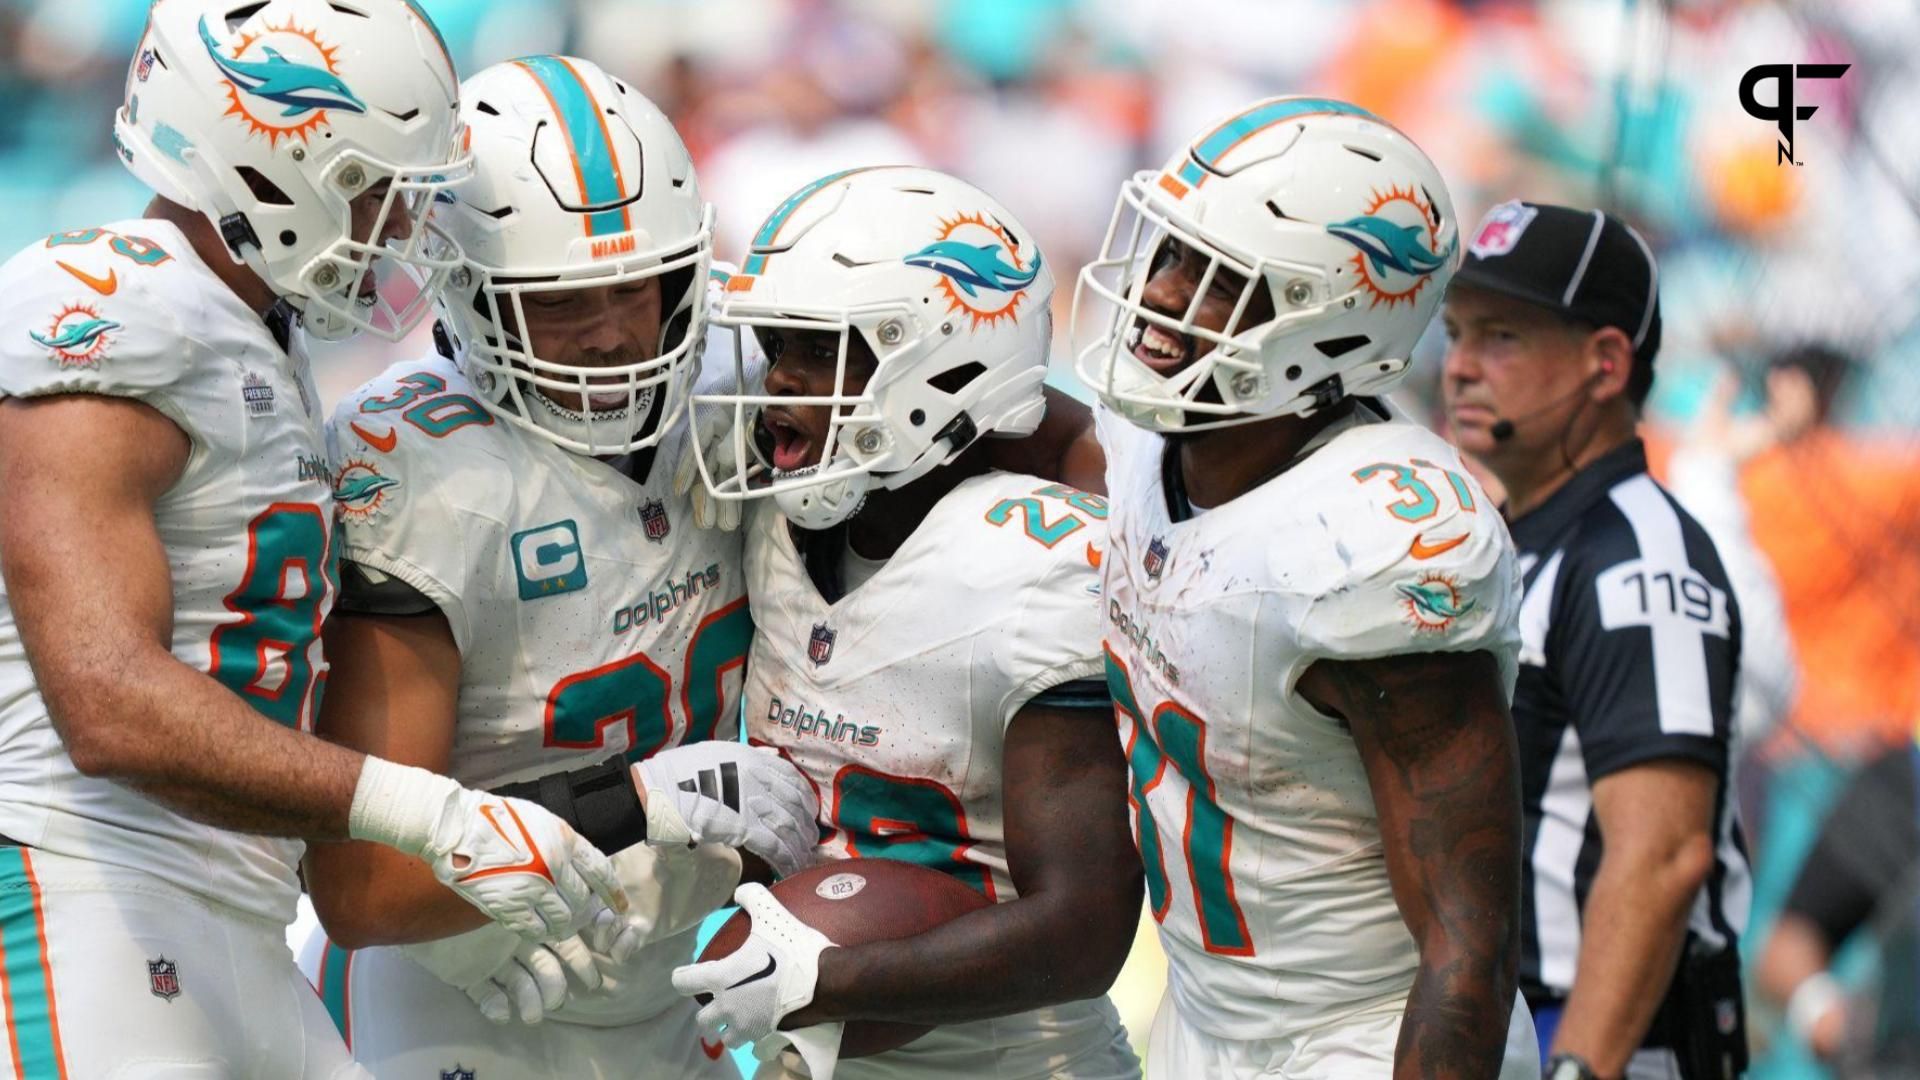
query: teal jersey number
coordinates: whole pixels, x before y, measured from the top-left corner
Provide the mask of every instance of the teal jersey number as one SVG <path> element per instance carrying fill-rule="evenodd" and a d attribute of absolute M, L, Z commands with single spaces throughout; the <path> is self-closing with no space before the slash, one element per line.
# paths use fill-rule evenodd
<path fill-rule="evenodd" d="M 1423 468 L 1443 473 L 1459 506 L 1466 512 L 1476 512 L 1477 504 L 1464 478 L 1427 460 L 1412 459 L 1410 465 L 1383 462 L 1368 465 L 1352 473 L 1356 481 L 1363 484 L 1376 476 L 1386 475 L 1393 489 L 1402 495 L 1403 499 L 1388 506 L 1388 511 L 1401 520 L 1410 523 L 1422 521 L 1432 517 L 1439 511 L 1440 502 L 1432 487 L 1417 476 L 1415 469 Z"/>
<path fill-rule="evenodd" d="M 932 780 L 893 776 L 856 765 L 846 765 L 835 775 L 833 824 L 846 833 L 848 852 L 855 857 L 900 859 L 946 873 L 993 900 L 996 892 L 987 869 L 963 858 L 975 841 L 967 835 L 964 808 L 956 793 Z"/>
<path fill-rule="evenodd" d="M 313 504 L 276 503 L 251 521 L 248 533 L 248 558 L 243 580 L 224 600 L 226 608 L 242 618 L 216 627 L 211 637 L 211 674 L 266 716 L 286 726 L 308 730 L 318 703 L 317 679 L 309 648 L 319 635 L 326 599 L 338 585 L 330 518 Z"/>
<path fill-rule="evenodd" d="M 711 614 L 692 632 L 680 685 L 686 722 L 684 738 L 674 741 L 675 721 L 670 711 L 673 678 L 644 654 L 637 653 L 560 680 L 547 697 L 543 745 L 561 749 L 598 749 L 607 745 L 607 730 L 613 728 L 626 732 L 625 758 L 637 762 L 671 745 L 679 745 L 716 738 L 718 723 L 729 705 L 723 680 L 728 672 L 743 666 L 751 646 L 753 624 L 745 596 Z"/>
<path fill-rule="evenodd" d="M 374 414 L 408 408 L 424 398 L 439 394 L 446 390 L 445 380 L 429 372 L 416 372 L 397 378 L 401 388 L 389 396 L 371 398 L 362 404 L 360 409 L 361 413 Z"/>
<path fill-rule="evenodd" d="M 727 672 L 744 666 L 750 650 L 754 626 L 746 596 L 707 616 L 695 631 L 688 648 L 686 678 L 682 681 L 683 709 L 689 723 L 688 742 L 714 739 L 725 704 L 724 679 Z"/>
<path fill-rule="evenodd" d="M 1132 789 L 1130 800 L 1138 817 L 1137 827 L 1156 919 L 1163 922 L 1170 907 L 1169 888 L 1158 830 L 1147 796 L 1165 779 L 1165 770 L 1171 765 L 1188 784 L 1187 821 L 1183 831 L 1184 851 L 1196 915 L 1206 952 L 1223 955 L 1252 956 L 1254 948 L 1243 911 L 1238 903 L 1230 868 L 1233 821 L 1217 804 L 1215 784 L 1205 769 L 1206 723 L 1171 701 L 1160 704 L 1149 727 L 1135 698 L 1126 669 L 1109 652 L 1107 671 L 1116 711 L 1125 714 L 1133 726 L 1127 743 Z"/>
<path fill-rule="evenodd" d="M 112 237 L 108 245 L 112 252 L 145 267 L 158 266 L 172 257 L 153 241 L 138 236 L 114 234 L 98 227 L 55 234 L 48 237 L 45 244 L 47 248 L 90 245 L 103 237 Z"/>
<path fill-rule="evenodd" d="M 1050 549 L 1085 526 L 1085 521 L 1078 513 L 1066 512 L 1053 522 L 1048 522 L 1042 498 L 1052 498 L 1066 503 L 1070 508 L 1096 520 L 1105 520 L 1108 514 L 1105 499 L 1058 484 L 1036 490 L 1033 497 L 1002 500 L 986 512 L 985 521 L 1001 528 L 1010 522 L 1015 511 L 1019 511 L 1027 537 Z"/>
<path fill-rule="evenodd" d="M 605 746 L 606 728 L 621 727 L 626 733 L 626 758 L 636 762 L 663 748 L 672 736 L 673 721 L 668 709 L 670 677 L 647 657 L 637 653 L 608 664 L 562 679 L 549 694 L 545 716 L 545 746 L 567 749 L 595 749 Z"/>
<path fill-rule="evenodd" d="M 402 409 L 402 419 L 433 438 L 443 438 L 462 428 L 473 425 L 486 426 L 493 424 L 492 415 L 474 398 L 461 394 L 448 394 L 445 380 L 429 372 L 414 372 L 396 379 L 401 388 L 388 396 L 371 398 L 361 405 L 360 412 L 372 415 Z"/>

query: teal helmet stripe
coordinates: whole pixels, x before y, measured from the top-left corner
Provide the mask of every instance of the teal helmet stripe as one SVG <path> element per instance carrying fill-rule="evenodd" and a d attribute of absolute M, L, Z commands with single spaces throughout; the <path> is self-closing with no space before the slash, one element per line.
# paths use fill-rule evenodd
<path fill-rule="evenodd" d="M 457 72 L 450 50 L 437 25 L 417 0 L 403 0 L 413 13 L 428 29 L 442 52 L 450 72 Z"/>
<path fill-rule="evenodd" d="M 598 103 L 573 67 L 557 56 L 534 56 L 514 61 L 537 80 L 553 107 L 569 143 L 578 177 L 582 205 L 590 207 L 620 203 L 626 196 L 618 161 Z M 630 231 L 632 225 L 625 207 L 589 214 L 586 235 L 597 236 Z"/>
<path fill-rule="evenodd" d="M 775 209 L 752 238 L 751 247 L 757 250 L 773 243 L 781 229 L 796 211 L 816 193 L 835 182 L 848 176 L 874 167 L 870 166 L 841 171 L 828 175 L 808 184 L 797 191 Z M 768 255 L 756 252 L 750 255 L 740 270 L 743 275 L 758 275 L 764 271 Z"/>
<path fill-rule="evenodd" d="M 1243 113 L 1214 130 L 1194 146 L 1190 158 L 1180 169 L 1179 178 L 1190 184 L 1197 184 L 1204 178 L 1205 170 L 1213 168 L 1227 151 L 1257 132 L 1286 120 L 1309 114 L 1330 113 L 1355 116 L 1379 122 L 1379 118 L 1366 110 L 1342 101 L 1319 98 L 1290 98 L 1266 102 Z"/>

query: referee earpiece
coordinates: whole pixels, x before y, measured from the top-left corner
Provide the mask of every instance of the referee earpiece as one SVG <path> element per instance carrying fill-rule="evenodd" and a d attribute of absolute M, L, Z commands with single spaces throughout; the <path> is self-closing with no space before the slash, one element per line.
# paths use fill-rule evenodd
<path fill-rule="evenodd" d="M 1496 442 L 1503 442 L 1513 437 L 1521 424 L 1529 423 L 1536 418 L 1557 410 L 1568 402 L 1590 391 L 1596 383 L 1613 371 L 1613 361 L 1603 359 L 1600 371 L 1592 373 L 1570 392 L 1531 412 L 1512 418 L 1500 417 L 1489 427 L 1489 434 Z"/>

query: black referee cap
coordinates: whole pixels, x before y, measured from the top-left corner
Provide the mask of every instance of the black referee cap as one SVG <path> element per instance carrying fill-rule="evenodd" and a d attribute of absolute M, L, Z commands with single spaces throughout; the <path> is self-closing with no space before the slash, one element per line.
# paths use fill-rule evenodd
<path fill-rule="evenodd" d="M 1621 329 L 1633 342 L 1637 366 L 1644 368 L 1643 382 L 1651 382 L 1651 365 L 1661 339 L 1657 264 L 1645 240 L 1621 219 L 1601 211 L 1512 200 L 1493 207 L 1475 230 L 1464 263 L 1452 283 L 1489 290 L 1549 309 L 1571 320 Z"/>

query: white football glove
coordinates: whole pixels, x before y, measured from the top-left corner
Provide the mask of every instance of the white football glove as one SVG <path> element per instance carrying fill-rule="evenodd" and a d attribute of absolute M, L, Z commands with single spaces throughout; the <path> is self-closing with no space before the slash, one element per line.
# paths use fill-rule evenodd
<path fill-rule="evenodd" d="M 568 973 L 586 990 L 599 990 L 603 978 L 586 943 L 578 936 L 547 944 L 532 944 L 496 923 L 473 931 L 440 940 L 403 946 L 401 951 L 428 972 L 465 993 L 489 1021 L 502 1025 L 516 1018 L 527 1024 L 539 1024 L 547 1015 L 563 1006 L 571 995 Z"/>
<path fill-rule="evenodd" d="M 733 895 L 751 919 L 751 933 L 736 951 L 719 960 L 680 967 L 671 974 L 674 990 L 686 997 L 710 993 L 712 999 L 696 1013 L 696 1023 L 705 1037 L 721 1039 L 731 1049 L 758 1042 L 774 1033 L 785 1016 L 812 1003 L 817 984 L 820 953 L 836 945 L 817 930 L 805 925 L 784 908 L 763 885 L 752 883 L 741 885 Z"/>
<path fill-rule="evenodd" d="M 351 837 L 383 843 L 427 861 L 437 879 L 499 923 L 530 941 L 551 941 L 571 937 L 591 922 L 602 901 L 616 912 L 625 912 L 628 901 L 609 860 L 555 815 L 536 804 L 467 789 L 447 777 L 369 756 L 365 761 L 348 820 Z"/>
<path fill-rule="evenodd" d="M 639 785 L 646 793 L 647 841 L 659 846 L 717 843 L 741 848 L 761 858 L 781 877 L 808 866 L 819 839 L 817 796 L 798 769 L 772 749 L 727 741 L 707 741 L 667 749 L 633 766 Z"/>
<path fill-rule="evenodd" d="M 688 446 L 683 451 L 674 471 L 673 490 L 677 495 L 690 496 L 693 521 L 697 528 L 730 531 L 738 528 L 742 519 L 742 501 L 717 498 L 702 481 L 694 447 Z M 688 426 L 688 439 L 699 442 L 699 450 L 716 482 L 723 482 L 734 475 L 738 464 L 732 430 L 733 410 L 717 408 L 697 409 L 690 409 L 693 418 Z"/>

